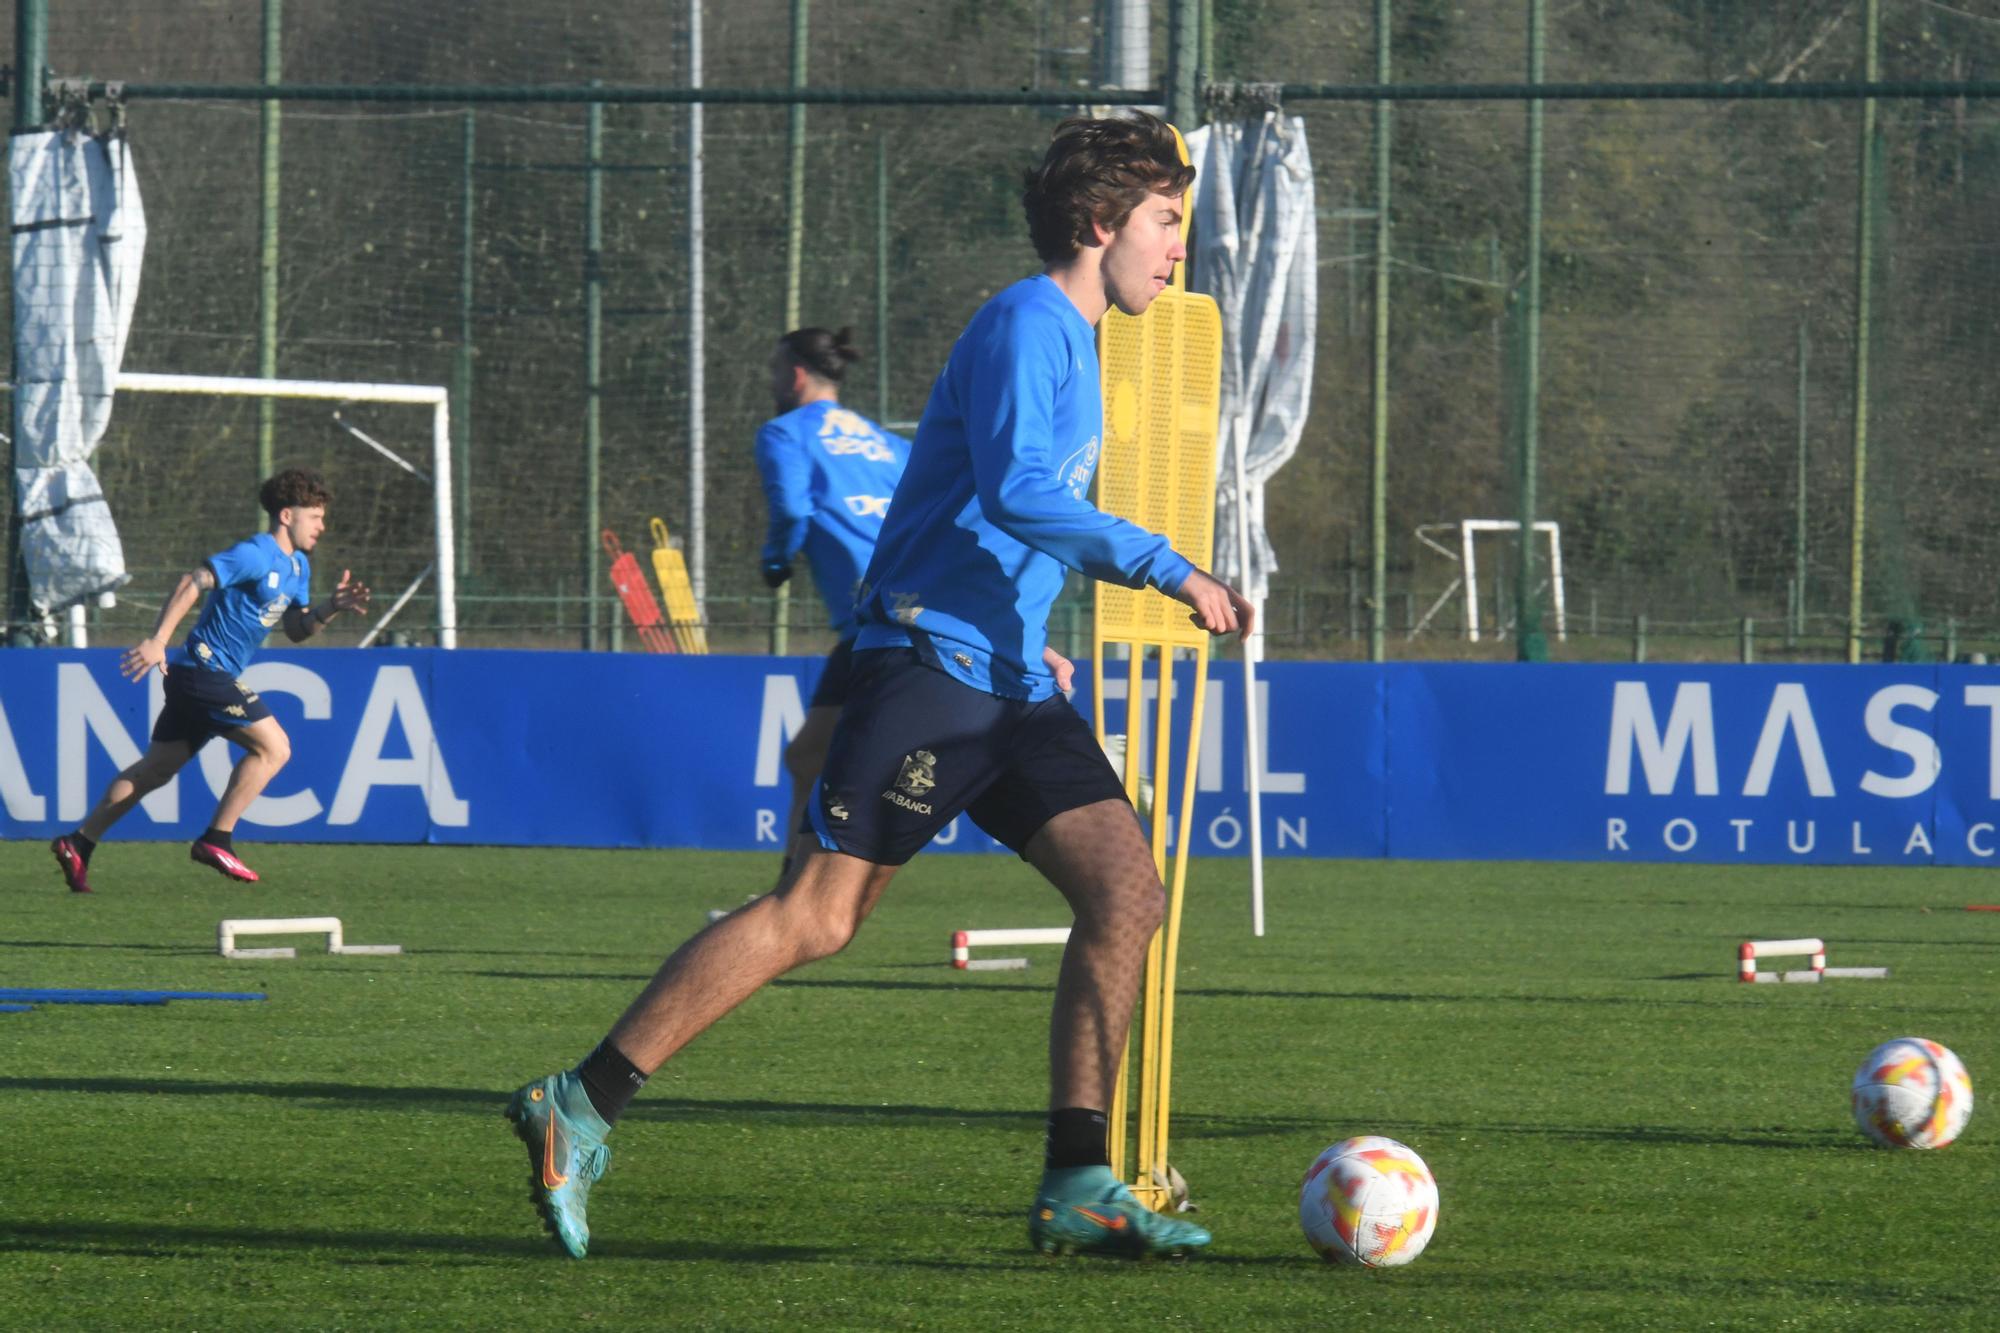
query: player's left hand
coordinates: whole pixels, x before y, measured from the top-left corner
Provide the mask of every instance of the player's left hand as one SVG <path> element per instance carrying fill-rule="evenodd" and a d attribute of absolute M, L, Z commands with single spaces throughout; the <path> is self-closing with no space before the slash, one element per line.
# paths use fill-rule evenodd
<path fill-rule="evenodd" d="M 365 615 L 371 598 L 371 589 L 358 581 L 350 581 L 350 571 L 344 569 L 330 601 L 335 611 L 352 611 Z"/>
<path fill-rule="evenodd" d="M 1072 661 L 1063 656 L 1052 647 L 1045 646 L 1043 654 L 1043 662 L 1053 675 L 1058 688 L 1067 696 L 1072 692 L 1075 667 Z"/>
<path fill-rule="evenodd" d="M 1191 573 L 1173 596 L 1192 608 L 1191 621 L 1213 634 L 1236 632 L 1246 635 L 1253 631 L 1254 608 L 1242 594 L 1198 568 Z"/>
<path fill-rule="evenodd" d="M 775 589 L 781 586 L 792 576 L 791 562 L 767 561 L 760 564 L 760 574 L 767 588 Z"/>

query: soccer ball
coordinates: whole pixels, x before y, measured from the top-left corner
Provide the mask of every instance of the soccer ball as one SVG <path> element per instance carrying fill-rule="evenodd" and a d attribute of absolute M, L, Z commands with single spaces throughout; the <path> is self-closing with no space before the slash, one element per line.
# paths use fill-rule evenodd
<path fill-rule="evenodd" d="M 1884 1043 L 1871 1052 L 1854 1076 L 1851 1091 L 1852 1114 L 1863 1132 L 1878 1144 L 1889 1147 L 1925 1149 L 1942 1148 L 1953 1142 L 1962 1131 L 1974 1107 L 1970 1076 L 1956 1055 L 1941 1044 L 1924 1038 L 1902 1037 Z"/>
<path fill-rule="evenodd" d="M 1423 1252 L 1435 1228 L 1439 1204 L 1438 1189 L 1430 1170 L 1418 1154 L 1390 1137 L 1360 1136 L 1338 1142 L 1320 1154 L 1305 1175 L 1300 1194 L 1300 1222 L 1309 1243 L 1328 1262 L 1360 1264 L 1372 1268 L 1404 1265 Z"/>

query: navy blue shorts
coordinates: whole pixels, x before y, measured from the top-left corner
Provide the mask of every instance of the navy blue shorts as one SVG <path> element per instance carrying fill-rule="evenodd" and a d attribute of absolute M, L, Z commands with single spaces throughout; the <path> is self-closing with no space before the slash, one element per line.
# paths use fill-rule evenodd
<path fill-rule="evenodd" d="M 232 676 L 188 664 L 171 664 L 164 680 L 164 705 L 152 732 L 152 740 L 164 742 L 185 741 L 196 752 L 217 735 L 228 735 L 242 727 L 273 715 L 260 697 Z"/>
<path fill-rule="evenodd" d="M 1058 814 L 1105 800 L 1126 800 L 1124 789 L 1088 725 L 1062 695 L 1034 703 L 996 697 L 924 664 L 910 648 L 856 652 L 852 684 L 807 814 L 822 846 L 880 865 L 903 865 L 961 812 L 992 837 L 1019 854 L 1036 831 Z"/>
<path fill-rule="evenodd" d="M 852 685 L 853 665 L 853 638 L 843 640 L 829 653 L 809 703 L 810 708 L 839 707 L 845 704 Z"/>

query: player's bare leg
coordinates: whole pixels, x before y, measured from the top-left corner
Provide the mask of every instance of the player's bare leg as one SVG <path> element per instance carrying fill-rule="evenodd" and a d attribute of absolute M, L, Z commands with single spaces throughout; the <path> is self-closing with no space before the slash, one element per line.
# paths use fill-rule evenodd
<path fill-rule="evenodd" d="M 840 951 L 867 917 L 897 870 L 824 849 L 812 834 L 797 836 L 792 847 L 793 870 L 778 888 L 715 921 L 676 950 L 613 1027 L 607 1040 L 643 1073 L 649 1075 L 678 1050 L 769 981 L 797 967 Z"/>
<path fill-rule="evenodd" d="M 265 717 L 229 733 L 227 738 L 244 751 L 233 768 L 208 830 L 191 846 L 191 858 L 233 879 L 254 883 L 259 877 L 235 855 L 230 835 L 243 814 L 290 758 L 291 751 L 289 739 L 275 718 Z"/>
<path fill-rule="evenodd" d="M 815 837 L 808 833 L 794 840 L 791 871 L 778 888 L 707 926 L 672 954 L 602 1042 L 576 1069 L 543 1077 L 515 1091 L 505 1111 L 530 1155 L 532 1200 L 550 1232 L 572 1257 L 583 1258 L 588 1246 L 587 1203 L 590 1188 L 608 1166 L 610 1150 L 605 1141 L 620 1110 L 641 1083 L 669 1057 L 770 980 L 798 966 L 839 951 L 865 919 L 896 870 L 821 849 Z"/>
<path fill-rule="evenodd" d="M 1145 1209 L 1099 1154 L 1092 1162 L 1057 1157 L 1064 1135 L 1091 1126 L 1099 1148 L 1149 946 L 1163 919 L 1166 897 L 1149 848 L 1128 802 L 1108 799 L 1055 816 L 1028 841 L 1023 854 L 1064 896 L 1076 915 L 1057 981 L 1050 1033 L 1051 1146 L 1049 1163 L 1030 1214 L 1030 1242 L 1045 1252 L 1093 1251 L 1130 1256 L 1182 1253 L 1209 1243 L 1205 1229 Z"/>
<path fill-rule="evenodd" d="M 1051 1107 L 1108 1108 L 1126 1040 L 1148 947 L 1163 918 L 1166 898 L 1150 851 L 1129 803 L 1104 801 L 1057 815 L 1028 841 L 1024 855 L 1063 895 L 1076 915 L 1056 985 L 1050 1035 Z"/>
<path fill-rule="evenodd" d="M 783 883 L 797 860 L 799 844 L 796 840 L 812 788 L 824 766 L 834 729 L 841 711 L 838 706 L 820 705 L 808 709 L 800 728 L 786 748 L 783 759 L 792 784 L 791 803 L 785 823 L 781 826 L 789 842 L 779 875 L 779 884 Z M 819 845 L 813 838 L 803 845 L 809 850 Z"/>
<path fill-rule="evenodd" d="M 152 741 L 145 753 L 112 781 L 96 806 L 72 834 L 59 835 L 49 844 L 71 892 L 89 893 L 88 864 L 96 843 L 140 800 L 172 779 L 193 755 L 193 749 L 185 740 Z"/>
<path fill-rule="evenodd" d="M 143 755 L 114 778 L 101 799 L 77 829 L 93 841 L 101 840 L 111 827 L 142 799 L 172 779 L 194 754 L 190 744 L 184 740 L 152 741 Z"/>
<path fill-rule="evenodd" d="M 227 739 L 245 751 L 233 768 L 212 821 L 213 828 L 230 833 L 248 807 L 289 760 L 291 753 L 289 738 L 274 718 L 263 718 L 229 733 Z"/>

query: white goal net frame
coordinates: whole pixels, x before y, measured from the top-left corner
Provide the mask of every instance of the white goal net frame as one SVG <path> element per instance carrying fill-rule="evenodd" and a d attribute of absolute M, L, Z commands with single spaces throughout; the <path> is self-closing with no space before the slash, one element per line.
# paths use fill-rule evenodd
<path fill-rule="evenodd" d="M 432 464 L 429 479 L 433 489 L 434 555 L 432 569 L 436 582 L 436 624 L 439 648 L 457 648 L 456 579 L 449 407 L 449 391 L 441 386 L 123 372 L 115 380 L 115 391 L 259 398 L 282 398 L 352 403 L 371 402 L 432 408 Z"/>
<path fill-rule="evenodd" d="M 1519 534 L 1519 520 L 1487 519 L 1465 519 L 1455 523 L 1419 525 L 1415 535 L 1425 545 L 1457 563 L 1459 576 L 1443 591 L 1408 635 L 1413 639 L 1425 629 L 1451 598 L 1462 590 L 1464 597 L 1466 638 L 1472 642 L 1480 641 L 1478 572 L 1475 537 L 1478 533 Z M 1566 603 L 1559 522 L 1541 519 L 1533 524 L 1535 533 L 1548 539 L 1548 580 L 1541 586 L 1551 588 L 1557 640 L 1566 641 Z M 1432 533 L 1458 533 L 1456 550 L 1433 538 Z M 1506 622 L 1496 614 L 1496 632 L 1504 636 Z"/>

